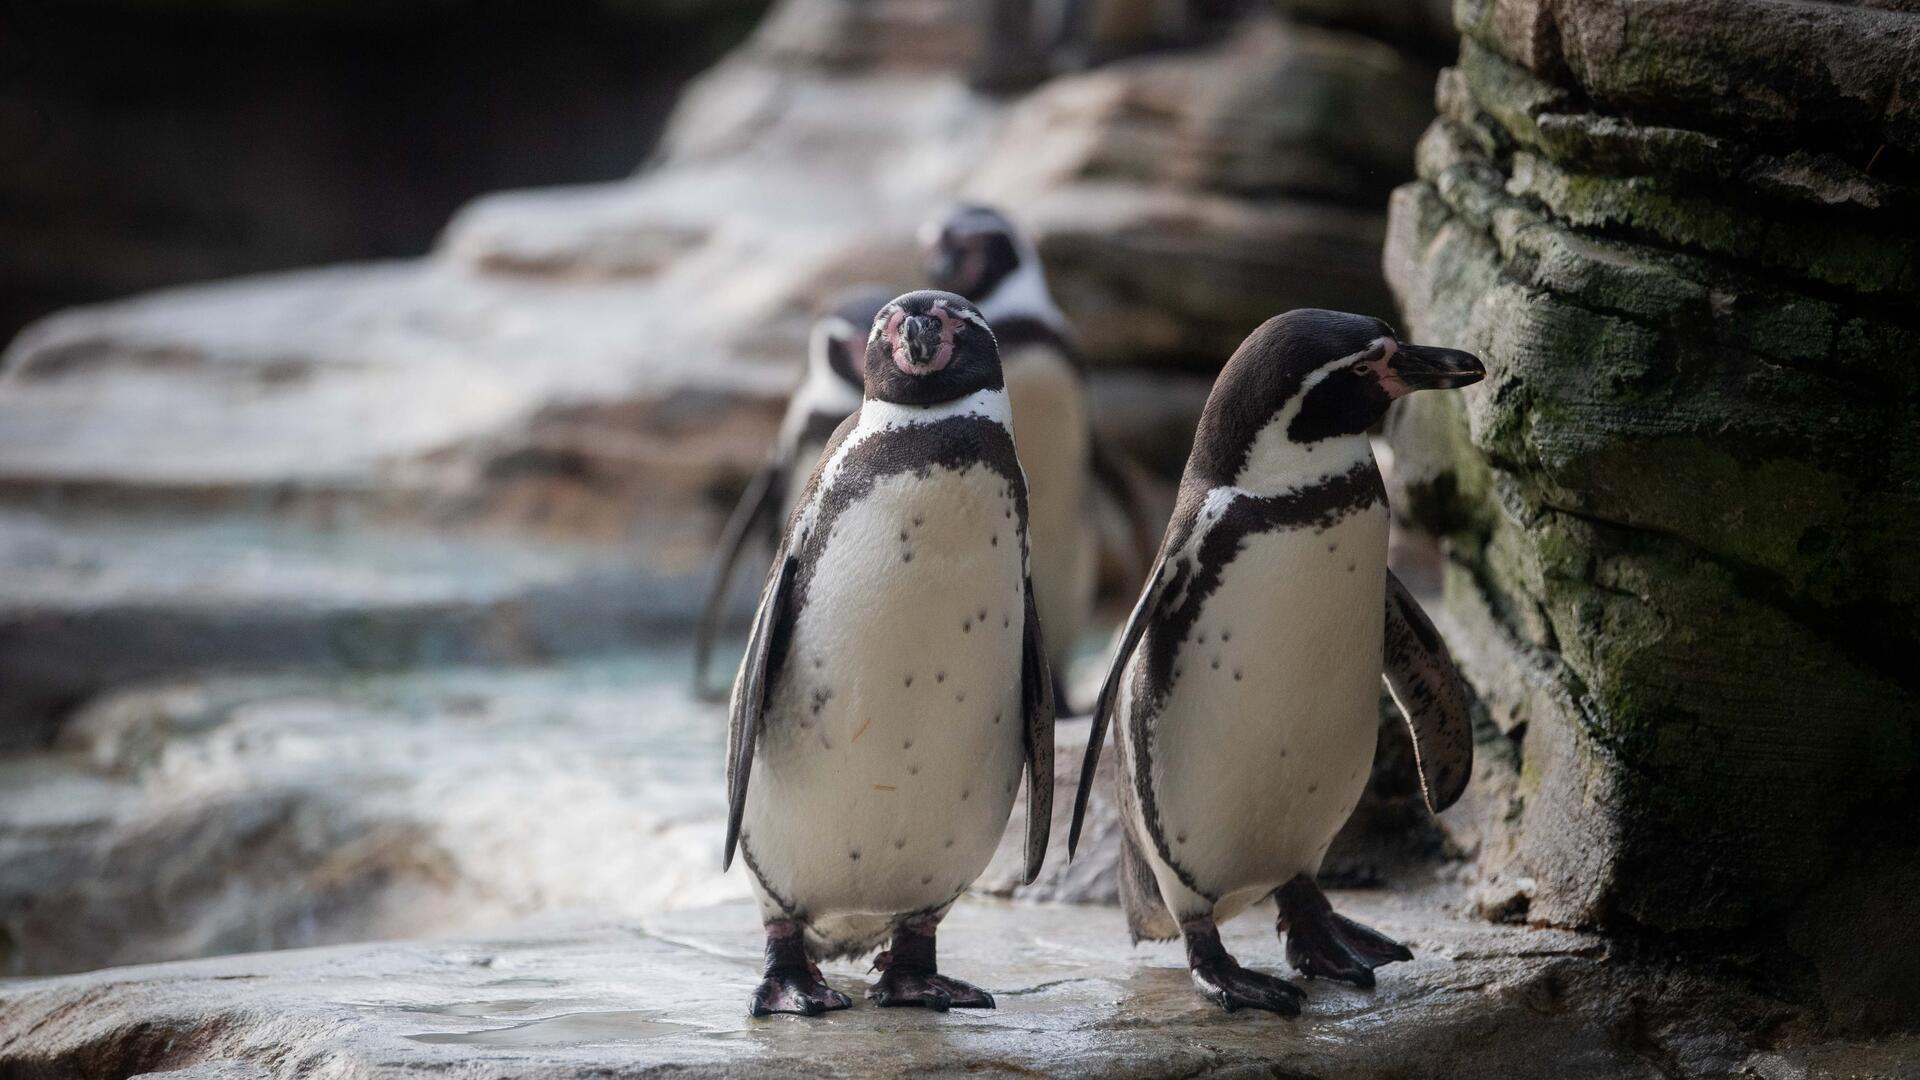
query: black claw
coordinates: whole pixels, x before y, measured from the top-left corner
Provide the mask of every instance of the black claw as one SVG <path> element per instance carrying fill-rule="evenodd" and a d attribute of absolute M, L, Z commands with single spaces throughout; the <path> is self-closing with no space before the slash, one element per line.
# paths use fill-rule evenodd
<path fill-rule="evenodd" d="M 1279 890 L 1280 915 L 1279 928 L 1286 934 L 1286 952 L 1290 964 L 1303 975 L 1343 981 L 1368 990 L 1375 986 L 1374 968 L 1390 963 L 1411 960 L 1414 955 L 1403 945 L 1370 928 L 1333 912 L 1325 897 L 1311 880 L 1301 877 Z"/>

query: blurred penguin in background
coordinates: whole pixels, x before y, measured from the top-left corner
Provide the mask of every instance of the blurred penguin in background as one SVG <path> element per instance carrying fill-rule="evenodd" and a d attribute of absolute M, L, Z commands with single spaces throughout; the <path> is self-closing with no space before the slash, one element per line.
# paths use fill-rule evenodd
<path fill-rule="evenodd" d="M 714 644 L 723 621 L 737 563 L 744 546 L 759 536 L 771 552 L 829 437 L 845 418 L 858 410 L 863 396 L 866 337 L 877 312 L 893 298 L 893 290 L 865 283 L 840 291 L 812 327 L 805 376 L 790 398 L 779 432 L 767 459 L 751 479 L 722 531 L 712 580 L 695 636 L 693 682 L 698 696 L 720 700 L 728 688 L 709 686 L 707 679 Z"/>
<path fill-rule="evenodd" d="M 961 205 L 923 227 L 921 241 L 934 287 L 966 297 L 985 315 L 997 340 L 1029 487 L 1034 587 L 1039 618 L 1046 631 L 1056 693 L 1064 697 L 1066 666 L 1093 605 L 1097 570 L 1095 517 L 1091 512 L 1092 479 L 1112 498 L 1128 522 L 1135 553 L 1143 563 L 1154 554 L 1156 533 L 1118 455 L 1103 447 L 1092 431 L 1087 389 L 1068 322 L 1049 292 L 1036 249 L 1001 212 L 981 205 Z"/>

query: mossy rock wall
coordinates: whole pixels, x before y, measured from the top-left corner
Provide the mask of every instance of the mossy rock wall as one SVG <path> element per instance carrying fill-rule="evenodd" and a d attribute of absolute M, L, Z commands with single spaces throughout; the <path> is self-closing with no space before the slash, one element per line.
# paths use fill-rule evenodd
<path fill-rule="evenodd" d="M 1464 394 L 1412 398 L 1390 432 L 1402 467 L 1397 506 L 1449 540 L 1448 608 L 1469 673 L 1519 757 L 1519 808 L 1503 841 L 1481 848 L 1489 877 L 1530 896 L 1529 919 L 1766 952 L 1769 978 L 1820 991 L 1838 1020 L 1873 1025 L 1911 1017 L 1920 909 L 1914 894 L 1920 718 L 1920 312 L 1920 17 L 1899 7 L 1746 0 L 1557 3 L 1544 0 L 1461 0 L 1461 57 L 1438 81 L 1436 119 L 1418 149 L 1418 180 L 1394 192 L 1385 265 L 1411 339 L 1472 349 L 1487 361 L 1489 380 Z"/>

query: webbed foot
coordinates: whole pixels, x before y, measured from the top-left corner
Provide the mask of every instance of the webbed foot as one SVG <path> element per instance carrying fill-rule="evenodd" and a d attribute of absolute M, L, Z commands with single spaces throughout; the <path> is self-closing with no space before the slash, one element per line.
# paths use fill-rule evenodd
<path fill-rule="evenodd" d="M 764 1016 L 780 1012 L 816 1017 L 827 1011 L 850 1008 L 852 1001 L 848 996 L 828 986 L 815 967 L 796 970 L 769 971 L 755 990 L 750 1001 L 750 1016 Z"/>
<path fill-rule="evenodd" d="M 1276 892 L 1280 913 L 1277 928 L 1286 934 L 1286 953 L 1290 964 L 1309 979 L 1318 977 L 1347 982 L 1362 988 L 1375 987 L 1374 968 L 1390 963 L 1411 960 L 1414 956 L 1405 946 L 1366 926 L 1333 912 L 1329 902 L 1313 881 L 1302 874 Z"/>
<path fill-rule="evenodd" d="M 880 978 L 867 992 L 867 997 L 881 1007 L 922 1006 L 940 1012 L 953 1008 L 975 1008 L 992 1009 L 997 1006 L 990 993 L 971 984 L 936 973 L 911 971 L 894 968 L 883 973 Z"/>
<path fill-rule="evenodd" d="M 766 963 L 763 979 L 750 998 L 749 1014 L 756 1017 L 780 1012 L 815 1017 L 829 1010 L 848 1009 L 852 1003 L 849 997 L 827 985 L 819 969 L 806 955 L 800 925 L 793 920 L 778 920 L 767 924 Z"/>
<path fill-rule="evenodd" d="M 1182 931 L 1186 941 L 1191 979 L 1202 995 L 1229 1011 L 1254 1007 L 1285 1016 L 1298 1016 L 1305 994 L 1299 988 L 1279 977 L 1243 967 L 1223 949 L 1212 918 L 1204 917 L 1182 923 Z"/>
<path fill-rule="evenodd" d="M 934 933 L 938 916 L 923 916 L 901 923 L 895 930 L 891 947 L 877 956 L 873 965 L 882 975 L 867 992 L 867 997 L 881 1007 L 921 1006 L 940 1012 L 953 1008 L 995 1008 L 995 1002 L 990 993 L 971 984 L 939 974 L 936 966 Z"/>

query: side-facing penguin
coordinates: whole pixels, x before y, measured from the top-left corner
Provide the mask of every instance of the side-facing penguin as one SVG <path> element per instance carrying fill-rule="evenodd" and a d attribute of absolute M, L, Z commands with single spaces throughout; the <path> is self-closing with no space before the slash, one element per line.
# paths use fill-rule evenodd
<path fill-rule="evenodd" d="M 693 684 L 699 697 L 721 697 L 726 689 L 708 687 L 707 674 L 741 552 L 751 539 L 762 535 L 770 549 L 778 544 L 783 524 L 791 514 L 826 443 L 840 423 L 859 408 L 863 392 L 865 339 L 876 313 L 894 297 L 892 291 L 877 285 L 860 285 L 838 292 L 811 330 L 805 375 L 791 396 L 770 455 L 748 483 L 720 535 L 713 574 L 695 635 L 693 655 Z"/>
<path fill-rule="evenodd" d="M 1153 529 L 1116 453 L 1102 445 L 1092 431 L 1087 389 L 1069 322 L 1051 297 L 1036 249 L 1005 216 L 987 206 L 963 205 L 923 227 L 921 240 L 934 286 L 967 296 L 987 318 L 997 338 L 1030 485 L 1034 574 L 1038 612 L 1047 629 L 1056 684 L 1063 686 L 1062 674 L 1092 607 L 1097 566 L 1093 519 L 1089 512 L 1090 475 L 1124 513 L 1143 563 L 1153 549 Z"/>
<path fill-rule="evenodd" d="M 1116 722 L 1124 830 L 1121 892 L 1134 940 L 1185 938 L 1191 977 L 1202 993 L 1223 1006 L 1297 1014 L 1303 993 L 1279 977 L 1241 967 L 1222 947 L 1215 924 L 1272 894 L 1290 961 L 1302 973 L 1372 986 L 1374 966 L 1412 957 L 1401 944 L 1333 912 L 1314 880 L 1331 840 L 1350 815 L 1367 781 L 1375 748 L 1379 683 L 1383 674 L 1412 731 L 1424 797 L 1435 813 L 1454 802 L 1469 778 L 1472 750 L 1467 696 L 1444 645 L 1409 593 L 1386 568 L 1389 508 L 1366 433 L 1393 399 L 1418 389 L 1463 387 L 1483 378 L 1483 365 L 1464 351 L 1403 344 L 1385 322 L 1323 310 L 1296 310 L 1269 320 L 1246 339 L 1221 372 L 1204 409 L 1160 556 L 1124 630 L 1096 706 L 1068 845 L 1075 847 L 1108 720 Z"/>
<path fill-rule="evenodd" d="M 935 970 L 935 929 L 952 903 L 988 864 L 1006 824 L 1023 767 L 1028 790 L 1027 880 L 1037 873 L 1045 852 L 1052 797 L 1053 693 L 1028 569 L 1026 490 L 993 334 L 977 309 L 956 294 L 928 291 L 902 295 L 878 312 L 866 345 L 863 407 L 836 430 L 787 526 L 759 606 L 732 697 L 729 736 L 727 864 L 738 845 L 760 904 L 767 935 L 765 976 L 752 996 L 751 1011 L 814 1014 L 850 1004 L 823 980 L 815 961 L 863 954 L 892 938 L 868 996 L 882 1006 L 993 1007 L 991 994 Z"/>

